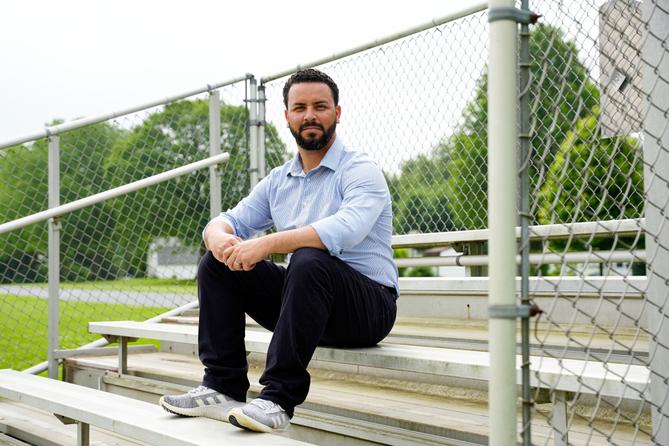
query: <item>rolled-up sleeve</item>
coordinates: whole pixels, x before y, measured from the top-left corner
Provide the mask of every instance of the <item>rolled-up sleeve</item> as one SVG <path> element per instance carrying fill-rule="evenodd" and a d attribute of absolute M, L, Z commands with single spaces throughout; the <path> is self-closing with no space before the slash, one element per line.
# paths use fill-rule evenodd
<path fill-rule="evenodd" d="M 221 213 L 218 218 L 223 219 L 232 227 L 234 234 L 243 239 L 247 239 L 251 237 L 256 233 L 271 227 L 273 223 L 269 206 L 268 195 L 270 184 L 270 178 L 269 176 L 262 179 L 256 186 L 249 195 L 242 200 L 233 208 Z"/>
<path fill-rule="evenodd" d="M 355 246 L 361 242 L 370 232 L 390 198 L 388 188 L 382 173 L 376 164 L 370 161 L 361 161 L 347 169 L 342 178 L 342 185 L 343 199 L 339 210 L 334 214 L 312 223 L 310 223 L 331 255 L 339 256 L 347 249 Z"/>

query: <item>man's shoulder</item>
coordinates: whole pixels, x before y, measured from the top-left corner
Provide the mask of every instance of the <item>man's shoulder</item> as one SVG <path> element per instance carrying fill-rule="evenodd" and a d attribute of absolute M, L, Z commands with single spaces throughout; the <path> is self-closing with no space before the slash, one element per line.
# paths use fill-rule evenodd
<path fill-rule="evenodd" d="M 354 166 L 367 166 L 378 169 L 379 167 L 377 162 L 364 151 L 357 150 L 344 146 L 342 149 L 342 154 L 340 162 L 340 168 L 348 169 Z"/>
<path fill-rule="evenodd" d="M 377 175 L 383 175 L 379 165 L 370 155 L 365 152 L 344 147 L 339 166 L 340 174 L 345 178 L 347 177 L 351 179 L 362 176 Z"/>

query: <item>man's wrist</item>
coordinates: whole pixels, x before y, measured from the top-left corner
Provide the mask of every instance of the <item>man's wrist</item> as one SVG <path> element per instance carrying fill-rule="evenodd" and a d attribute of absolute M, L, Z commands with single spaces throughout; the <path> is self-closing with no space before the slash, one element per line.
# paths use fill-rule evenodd
<path fill-rule="evenodd" d="M 271 255 L 271 254 L 275 253 L 276 247 L 276 239 L 277 233 L 273 233 L 260 237 L 259 239 L 263 245 L 264 250 L 267 256 Z"/>

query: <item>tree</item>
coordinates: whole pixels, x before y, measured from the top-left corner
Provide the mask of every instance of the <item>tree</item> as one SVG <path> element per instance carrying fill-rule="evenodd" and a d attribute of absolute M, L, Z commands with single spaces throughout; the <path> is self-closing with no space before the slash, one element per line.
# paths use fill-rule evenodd
<path fill-rule="evenodd" d="M 187 246 L 194 247 L 200 245 L 200 234 L 209 217 L 209 171 L 205 169 L 116 199 L 77 211 L 62 218 L 61 245 L 61 278 L 70 281 L 105 279 L 144 274 L 150 245 L 158 238 L 175 237 Z M 123 130 L 108 123 L 99 124 L 64 133 L 61 137 L 61 203 L 65 203 L 138 180 L 207 157 L 209 153 L 208 102 L 204 100 L 184 101 L 169 104 L 130 130 Z M 13 147 L 0 152 L 0 221 L 5 222 L 46 209 L 48 193 L 47 180 L 47 142 L 40 139 L 30 146 Z M 223 210 L 233 206 L 248 192 L 247 126 L 248 114 L 244 107 L 222 104 L 221 109 L 221 148 L 231 154 L 230 160 L 221 166 L 223 182 Z M 0 236 L 0 281 L 46 281 L 46 265 L 47 237 L 43 225 L 33 225 L 25 229 Z M 268 162 L 270 168 L 287 159 L 286 149 L 272 125 L 266 127 Z"/>
<path fill-rule="evenodd" d="M 568 133 L 547 173 L 547 179 L 541 188 L 538 198 L 538 221 L 542 224 L 567 223 L 616 219 L 637 218 L 642 216 L 644 203 L 643 180 L 643 166 L 640 141 L 630 136 L 604 139 L 599 126 L 599 107 L 594 107 L 591 114 L 577 122 L 574 130 Z M 555 252 L 580 251 L 591 249 L 601 250 L 643 248 L 644 239 L 624 237 L 596 237 L 585 240 L 579 239 L 555 240 L 549 242 L 550 249 Z M 636 262 L 632 266 L 634 274 L 644 274 L 645 264 Z M 549 274 L 559 272 L 554 268 L 544 268 L 544 273 Z"/>
<path fill-rule="evenodd" d="M 60 202 L 65 203 L 108 189 L 104 171 L 104 159 L 118 139 L 122 137 L 123 131 L 106 123 L 102 123 L 60 134 Z M 0 186 L 0 221 L 9 221 L 48 209 L 48 143 L 44 138 L 30 145 L 13 147 L 5 150 L 0 157 L 0 176 L 4 179 Z M 85 280 L 90 278 L 106 277 L 112 265 L 102 255 L 106 247 L 102 234 L 109 232 L 114 220 L 106 216 L 106 204 L 98 205 L 77 211 L 61 218 L 61 277 L 66 280 Z M 46 266 L 47 238 L 44 224 L 36 224 L 4 235 L 0 247 L 0 281 L 46 281 Z M 63 121 L 56 120 L 49 125 L 56 125 Z"/>
<path fill-rule="evenodd" d="M 396 233 L 407 233 L 411 231 L 428 232 L 441 232 L 451 230 L 454 225 L 449 216 L 446 204 L 446 183 L 443 179 L 445 168 L 443 160 L 433 160 L 423 154 L 416 158 L 403 163 L 400 176 L 387 176 L 391 197 L 395 208 L 394 213 L 394 229 Z"/>
<path fill-rule="evenodd" d="M 487 178 L 488 102 L 487 98 L 488 76 L 485 72 L 478 81 L 471 101 L 463 111 L 462 125 L 427 157 L 419 157 L 407 164 L 417 161 L 417 165 L 407 170 L 403 167 L 401 176 L 394 186 L 399 190 L 396 215 L 403 216 L 411 202 L 414 222 L 409 229 L 435 228 L 433 224 L 424 223 L 435 221 L 432 211 L 438 208 L 440 221 L 449 223 L 441 225 L 438 230 L 483 228 L 487 226 Z M 599 90 L 590 80 L 586 69 L 579 59 L 576 44 L 566 40 L 561 29 L 546 25 L 538 25 L 533 28 L 530 39 L 530 49 L 532 56 L 531 70 L 533 82 L 530 92 L 533 162 L 530 169 L 532 189 L 537 191 L 563 141 L 578 119 L 584 117 L 599 101 Z M 435 206 L 429 197 L 439 197 L 441 205 Z M 418 165 L 422 174 L 413 174 Z M 403 231 L 409 228 L 399 226 Z"/>
<path fill-rule="evenodd" d="M 115 262 L 128 274 L 138 277 L 145 274 L 147 256 L 151 243 L 160 238 L 177 237 L 184 245 L 195 247 L 201 243 L 201 232 L 209 218 L 209 172 L 205 169 L 134 193 L 115 201 L 114 206 L 119 220 L 114 232 L 115 245 L 114 252 Z M 161 111 L 153 114 L 141 124 L 131 130 L 126 138 L 118 141 L 105 165 L 108 176 L 114 185 L 124 184 L 207 157 L 209 153 L 208 101 L 200 99 L 191 101 L 185 100 L 169 104 Z M 230 158 L 222 167 L 222 209 L 230 208 L 246 195 L 249 184 L 247 146 L 246 142 L 248 115 L 245 107 L 222 104 L 221 109 L 221 142 L 222 150 L 230 153 Z M 269 168 L 286 160 L 287 153 L 273 126 L 268 125 L 266 131 L 268 144 L 266 148 Z"/>
<path fill-rule="evenodd" d="M 595 107 L 590 115 L 578 121 L 574 130 L 568 134 L 548 171 L 547 180 L 542 186 L 539 196 L 538 218 L 540 223 L 545 224 L 632 218 L 639 218 L 642 214 L 644 200 L 643 189 L 643 167 L 639 141 L 632 136 L 603 139 L 598 125 L 599 108 Z"/>

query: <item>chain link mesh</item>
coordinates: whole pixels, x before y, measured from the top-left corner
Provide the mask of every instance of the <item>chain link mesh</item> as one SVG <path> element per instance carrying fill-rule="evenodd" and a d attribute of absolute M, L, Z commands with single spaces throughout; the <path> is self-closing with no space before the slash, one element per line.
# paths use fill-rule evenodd
<path fill-rule="evenodd" d="M 659 409 L 666 395 L 659 399 L 650 392 L 649 379 L 667 382 L 666 364 L 659 370 L 653 362 L 653 342 L 659 342 L 661 324 L 650 324 L 651 313 L 666 314 L 666 274 L 663 289 L 655 292 L 660 304 L 653 304 L 648 288 L 654 259 L 646 252 L 648 240 L 654 239 L 665 256 L 669 241 L 657 231 L 651 232 L 648 222 L 649 187 L 661 188 L 666 197 L 667 177 L 648 176 L 658 169 L 658 160 L 667 160 L 666 103 L 664 110 L 664 130 L 654 137 L 659 141 L 658 154 L 649 157 L 646 103 L 654 93 L 645 87 L 642 73 L 659 72 L 657 63 L 646 70 L 642 50 L 649 29 L 642 19 L 641 4 L 633 0 L 592 1 L 531 1 L 530 9 L 542 15 L 539 24 L 531 27 L 530 110 L 531 145 L 529 202 L 531 225 L 529 245 L 538 262 L 533 262 L 530 274 L 530 296 L 545 311 L 535 325 L 530 343 L 533 355 L 534 425 L 551 427 L 547 430 L 534 429 L 532 444 L 664 444 L 654 436 L 653 408 Z M 656 204 L 661 228 L 666 222 L 666 198 Z M 555 366 L 563 382 L 551 380 L 540 371 Z M 540 225 L 555 225 L 564 235 L 550 236 Z M 575 378 L 575 387 L 566 392 L 564 381 Z M 659 82 L 667 82 L 666 61 Z M 578 225 L 585 222 L 594 222 L 588 228 Z M 663 35 L 655 37 L 666 42 L 666 28 Z"/>
<path fill-rule="evenodd" d="M 485 123 L 486 107 L 480 108 L 477 100 L 486 95 L 482 76 L 487 57 L 487 22 L 485 13 L 477 13 L 379 47 L 317 67 L 330 75 L 339 86 L 342 115 L 337 131 L 349 147 L 368 153 L 383 169 L 391 191 L 394 215 L 394 229 L 396 233 L 445 231 L 455 229 L 486 228 L 485 213 L 480 211 L 486 208 L 486 151 Z M 278 137 L 294 151 L 295 143 L 285 123 L 282 90 L 286 77 L 266 83 L 267 119 L 279 129 Z"/>
<path fill-rule="evenodd" d="M 75 348 L 95 339 L 87 330 L 87 322 L 96 320 L 145 319 L 196 299 L 194 279 L 198 258 L 202 254 L 201 231 L 209 218 L 209 170 L 203 169 L 60 217 L 61 294 L 60 348 Z M 206 158 L 209 154 L 209 102 L 207 93 L 60 134 L 60 200 L 63 204 Z M 13 315 L 0 323 L 0 366 L 21 369 L 46 359 L 47 321 L 47 223 L 40 223 L 0 235 L 0 304 L 3 314 Z M 48 209 L 48 140 L 39 140 L 0 151 L 0 222 L 6 222 Z M 245 100 L 247 86 L 242 82 L 219 89 L 221 100 L 221 150 L 231 153 L 229 161 L 221 165 L 222 207 L 227 210 L 248 192 L 248 114 Z M 283 146 L 277 143 L 268 148 L 279 159 Z"/>
<path fill-rule="evenodd" d="M 669 186 L 666 105 L 667 66 L 666 31 L 653 33 L 641 17 L 641 5 L 634 0 L 532 1 L 529 7 L 543 16 L 531 29 L 529 202 L 530 244 L 532 259 L 530 294 L 543 313 L 534 323 L 532 343 L 533 444 L 650 444 L 659 427 L 651 418 L 664 402 L 648 386 L 648 376 L 661 383 L 669 376 L 656 362 L 667 356 L 666 312 L 669 240 L 666 219 Z M 335 79 L 341 90 L 342 117 L 338 132 L 349 146 L 369 153 L 382 166 L 392 193 L 395 234 L 487 228 L 487 15 L 478 13 L 319 67 Z M 141 319 L 194 298 L 194 283 L 166 280 L 193 276 L 200 245 L 200 231 L 208 219 L 208 172 L 202 171 L 68 215 L 62 221 L 63 326 L 80 325 L 92 319 Z M 64 203 L 208 156 L 207 98 L 197 97 L 63 134 L 61 140 L 61 199 Z M 46 224 L 38 224 L 0 236 L 0 303 L 3 313 L 15 315 L 0 324 L 0 365 L 14 368 L 28 367 L 30 358 L 46 356 L 46 345 L 37 348 L 45 338 Z M 0 151 L 0 222 L 8 221 L 47 208 L 47 140 Z M 233 156 L 223 167 L 223 210 L 232 206 L 248 192 L 248 120 L 243 83 L 222 89 L 221 125 L 222 147 Z M 296 149 L 283 117 L 282 78 L 266 83 L 266 169 L 283 163 Z M 645 59 L 641 49 L 648 38 L 664 43 L 664 56 Z M 668 13 L 665 0 L 649 0 L 648 15 Z M 576 384 L 565 391 L 564 381 L 545 378 L 546 367 Z M 84 342 L 75 335 L 61 339 L 62 347 L 74 347 Z M 160 286 L 137 279 L 148 276 L 166 277 Z M 657 95 L 660 102 L 649 111 L 646 103 Z M 662 116 L 650 126 L 648 116 L 653 113 Z M 644 80 L 640 73 L 651 73 L 655 81 Z"/>

